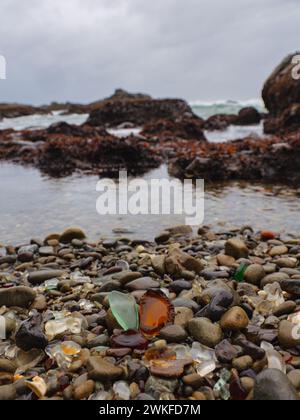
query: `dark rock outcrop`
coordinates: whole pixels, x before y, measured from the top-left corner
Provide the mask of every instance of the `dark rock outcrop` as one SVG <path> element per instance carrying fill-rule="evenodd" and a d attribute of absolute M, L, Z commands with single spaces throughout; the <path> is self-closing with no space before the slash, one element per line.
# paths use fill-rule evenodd
<path fill-rule="evenodd" d="M 160 119 L 145 125 L 143 130 L 142 135 L 148 137 L 158 136 L 160 139 L 164 139 L 172 137 L 180 138 L 185 139 L 197 139 L 203 141 L 207 141 L 203 131 L 204 120 L 200 118 L 196 117 L 192 118 L 183 118 L 185 117 L 174 120 L 164 119 Z"/>
<path fill-rule="evenodd" d="M 260 113 L 258 112 L 256 108 L 252 107 L 248 107 L 241 109 L 237 117 L 234 119 L 233 124 L 236 125 L 253 125 L 258 124 L 260 123 L 262 118 Z"/>
<path fill-rule="evenodd" d="M 236 115 L 232 114 L 217 114 L 210 117 L 205 121 L 204 128 L 207 130 L 212 130 L 210 131 L 217 130 L 225 130 L 229 125 L 233 124 L 236 118 Z"/>
<path fill-rule="evenodd" d="M 294 54 L 288 55 L 271 74 L 265 83 L 263 88 L 262 95 L 266 107 L 272 116 L 277 116 L 280 114 L 291 105 L 296 103 L 300 103 L 300 80 L 294 80 L 292 73 L 293 69 L 296 65 L 292 63 L 293 56 L 300 55 L 300 52 Z"/>
<path fill-rule="evenodd" d="M 169 169 L 172 175 L 182 178 L 187 178 L 204 179 L 207 181 L 244 180 L 282 182 L 290 182 L 296 184 L 300 184 L 300 168 L 299 164 L 300 148 L 300 136 L 298 133 L 294 135 L 284 136 L 283 138 L 275 137 L 263 139 L 251 138 L 220 144 L 185 144 L 185 150 L 183 150 L 177 141 L 177 157 L 170 159 Z"/>
<path fill-rule="evenodd" d="M 262 115 L 258 112 L 256 108 L 252 107 L 248 107 L 241 109 L 238 115 L 232 114 L 217 114 L 210 117 L 205 121 L 204 125 L 204 129 L 212 131 L 213 130 L 224 130 L 231 125 L 255 125 L 260 123 L 262 119 Z"/>
<path fill-rule="evenodd" d="M 135 124 L 137 126 L 142 126 L 151 121 L 162 119 L 175 119 L 184 116 L 192 116 L 193 113 L 189 105 L 184 100 L 170 99 L 161 100 L 137 99 L 131 99 L 129 100 L 116 100 L 104 102 L 101 107 L 91 112 L 87 124 L 94 126 L 106 126 L 115 127 L 123 123 L 128 122 Z"/>
<path fill-rule="evenodd" d="M 264 130 L 266 134 L 278 134 L 291 133 L 300 130 L 300 103 L 294 104 L 290 106 L 285 110 L 277 117 L 270 117 L 265 120 L 264 125 Z"/>

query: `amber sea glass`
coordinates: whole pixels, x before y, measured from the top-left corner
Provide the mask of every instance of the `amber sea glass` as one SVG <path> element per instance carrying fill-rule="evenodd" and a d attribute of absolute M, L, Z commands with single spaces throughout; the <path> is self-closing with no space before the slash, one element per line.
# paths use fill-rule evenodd
<path fill-rule="evenodd" d="M 152 347 L 146 351 L 144 356 L 147 361 L 158 360 L 176 360 L 176 352 L 171 349 L 166 347 L 162 348 Z"/>
<path fill-rule="evenodd" d="M 175 314 L 174 308 L 170 301 L 163 292 L 159 291 L 150 290 L 144 294 L 140 302 L 140 330 L 145 336 L 150 338 L 158 335 L 161 329 L 169 323 L 173 323 Z"/>

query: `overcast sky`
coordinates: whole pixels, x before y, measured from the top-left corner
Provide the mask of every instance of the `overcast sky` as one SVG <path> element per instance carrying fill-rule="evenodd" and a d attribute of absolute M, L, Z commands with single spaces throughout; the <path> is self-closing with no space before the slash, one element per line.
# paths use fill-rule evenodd
<path fill-rule="evenodd" d="M 7 59 L 7 80 L 0 82 L 0 102 L 13 101 L 39 104 L 54 101 L 67 101 L 89 102 L 109 95 L 117 86 L 136 92 L 141 91 L 159 97 L 181 97 L 191 100 L 246 99 L 258 97 L 264 80 L 276 65 L 286 54 L 300 49 L 300 0 L 49 0 L 0 0 L 0 53 Z"/>

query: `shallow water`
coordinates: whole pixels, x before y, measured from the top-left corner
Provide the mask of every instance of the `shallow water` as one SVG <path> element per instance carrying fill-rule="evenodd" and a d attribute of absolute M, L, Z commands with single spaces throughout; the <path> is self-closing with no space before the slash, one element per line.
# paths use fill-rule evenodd
<path fill-rule="evenodd" d="M 59 231 L 71 225 L 80 226 L 85 229 L 91 239 L 115 236 L 113 228 L 126 228 L 133 233 L 125 235 L 151 240 L 158 232 L 171 225 L 183 223 L 185 218 L 177 215 L 163 216 L 100 216 L 96 211 L 96 201 L 100 194 L 96 192 L 96 185 L 98 180 L 97 176 L 86 176 L 82 177 L 74 176 L 57 180 L 43 177 L 37 169 L 5 163 L 0 165 L 0 195 L 1 199 L 0 212 L 0 243 L 24 243 L 33 237 L 42 237 L 49 233 Z M 246 183 L 226 183 L 212 186 L 206 186 L 205 203 L 205 218 L 204 223 L 213 225 L 218 231 L 234 226 L 249 224 L 258 229 L 271 229 L 284 232 L 300 233 L 299 213 L 300 209 L 300 189 L 296 190 L 279 187 L 269 187 L 261 185 L 250 185 Z M 166 166 L 147 174 L 146 178 L 163 178 L 168 176 Z"/>
<path fill-rule="evenodd" d="M 61 179 L 51 179 L 44 176 L 35 168 L 18 166 L 8 163 L 0 163 L 0 243 L 23 243 L 34 237 L 42 237 L 51 232 L 60 231 L 70 225 L 81 226 L 92 239 L 114 236 L 113 228 L 126 228 L 131 232 L 125 235 L 151 240 L 160 231 L 172 225 L 184 223 L 184 216 L 173 215 L 165 216 L 100 216 L 96 210 L 96 202 L 99 195 L 96 190 L 97 176 L 74 176 Z M 300 188 L 296 189 L 279 186 L 268 186 L 257 184 L 231 182 L 222 184 L 206 185 L 205 198 L 205 216 L 204 223 L 213 225 L 216 230 L 249 224 L 258 229 L 269 229 L 281 232 L 300 234 L 299 212 L 300 208 Z M 64 121 L 69 123 L 80 124 L 86 120 L 87 115 L 63 115 L 57 112 L 50 115 L 31 116 L 0 121 L 0 129 L 9 128 L 21 129 L 31 127 L 46 127 L 55 122 Z M 262 135 L 262 125 L 257 126 L 243 127 L 233 126 L 222 132 L 206 132 L 208 140 L 212 142 L 226 141 L 247 136 L 251 133 L 258 135 Z M 206 117 L 219 112 L 237 112 L 245 104 L 228 102 L 216 104 L 199 104 L 193 109 L 199 114 Z M 147 174 L 144 178 L 168 178 L 166 165 Z M 123 137 L 132 133 L 137 134 L 139 129 L 111 130 L 113 134 Z"/>
<path fill-rule="evenodd" d="M 13 118 L 4 118 L 0 123 L 0 130 L 12 128 L 16 130 L 20 130 L 32 128 L 46 128 L 55 123 L 63 121 L 72 124 L 80 125 L 84 123 L 88 118 L 88 114 L 77 114 L 63 115 L 63 113 L 58 111 L 50 114 L 44 115 L 39 115 L 37 114 L 28 116 Z"/>
<path fill-rule="evenodd" d="M 208 141 L 212 143 L 217 143 L 240 139 L 244 138 L 248 136 L 255 137 L 264 137 L 263 128 L 263 123 L 262 123 L 258 125 L 244 126 L 230 126 L 226 129 L 222 131 L 216 130 L 218 131 L 205 131 L 205 135 Z"/>

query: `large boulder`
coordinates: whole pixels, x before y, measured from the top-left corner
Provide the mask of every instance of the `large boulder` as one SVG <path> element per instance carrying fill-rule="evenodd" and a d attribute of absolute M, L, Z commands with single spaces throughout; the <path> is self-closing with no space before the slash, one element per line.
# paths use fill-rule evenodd
<path fill-rule="evenodd" d="M 106 126 L 115 127 L 125 122 L 129 122 L 137 126 L 142 126 L 151 121 L 154 121 L 160 119 L 174 119 L 185 116 L 192 116 L 194 115 L 191 108 L 184 100 L 174 99 L 162 99 L 156 100 L 140 98 L 132 98 L 134 99 L 106 101 L 99 108 L 92 111 L 88 120 L 87 124 L 94 126 Z"/>
<path fill-rule="evenodd" d="M 293 70 L 296 65 L 292 62 L 294 55 L 300 55 L 297 51 L 295 54 L 291 54 L 286 57 L 272 73 L 265 83 L 263 88 L 262 95 L 266 107 L 272 116 L 278 116 L 286 109 L 293 104 L 300 103 L 300 79 L 296 80 L 293 76 Z"/>
<path fill-rule="evenodd" d="M 285 134 L 295 132 L 300 129 L 300 103 L 296 104 L 292 104 L 277 117 L 270 117 L 265 120 L 264 126 L 264 130 L 266 134 Z"/>

